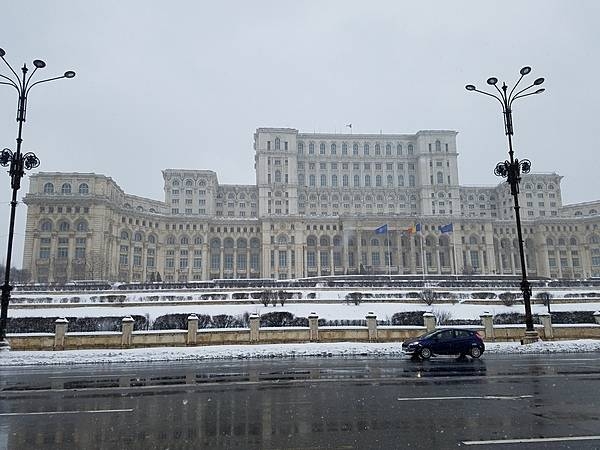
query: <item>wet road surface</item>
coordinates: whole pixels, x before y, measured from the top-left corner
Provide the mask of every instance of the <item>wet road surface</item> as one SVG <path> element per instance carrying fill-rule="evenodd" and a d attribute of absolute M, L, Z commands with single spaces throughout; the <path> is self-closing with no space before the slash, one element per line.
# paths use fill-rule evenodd
<path fill-rule="evenodd" d="M 600 355 L 596 353 L 554 355 L 486 355 L 480 360 L 440 357 L 427 361 L 414 361 L 407 358 L 305 358 L 274 360 L 235 360 L 165 363 L 0 368 L 0 448 L 15 449 L 177 449 L 182 448 L 275 449 L 322 449 L 467 448 L 528 449 L 551 448 L 600 449 Z"/>

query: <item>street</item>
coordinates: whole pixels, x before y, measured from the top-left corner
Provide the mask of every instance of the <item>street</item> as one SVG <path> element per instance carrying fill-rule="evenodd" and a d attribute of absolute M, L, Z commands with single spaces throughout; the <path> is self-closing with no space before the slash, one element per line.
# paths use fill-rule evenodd
<path fill-rule="evenodd" d="M 0 369 L 0 448 L 15 449 L 120 449 L 238 448 L 245 449 L 458 448 L 600 448 L 600 385 L 600 356 L 596 353 L 545 355 L 485 355 L 479 360 L 438 357 L 428 361 L 414 361 L 407 358 L 302 358 L 275 360 L 216 360 L 207 362 L 15 367 Z"/>

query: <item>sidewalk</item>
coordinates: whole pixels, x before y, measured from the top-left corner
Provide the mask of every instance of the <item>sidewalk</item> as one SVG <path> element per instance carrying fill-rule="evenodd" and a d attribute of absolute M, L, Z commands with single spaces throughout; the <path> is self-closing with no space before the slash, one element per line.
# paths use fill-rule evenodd
<path fill-rule="evenodd" d="M 401 343 L 365 343 L 348 342 L 344 343 L 324 343 L 253 345 L 234 345 L 179 347 L 165 347 L 134 349 L 72 350 L 62 351 L 8 351 L 0 352 L 0 366 L 19 366 L 42 365 L 128 363 L 159 361 L 199 361 L 211 359 L 245 359 L 307 357 L 404 357 L 400 351 Z M 569 341 L 540 341 L 534 344 L 522 345 L 516 342 L 486 343 L 486 350 L 483 357 L 487 354 L 524 354 L 600 352 L 600 340 L 573 340 Z"/>

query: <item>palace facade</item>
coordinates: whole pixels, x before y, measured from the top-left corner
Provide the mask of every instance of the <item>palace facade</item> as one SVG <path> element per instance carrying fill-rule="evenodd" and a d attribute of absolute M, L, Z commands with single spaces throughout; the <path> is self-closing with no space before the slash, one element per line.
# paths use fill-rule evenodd
<path fill-rule="evenodd" d="M 164 202 L 127 194 L 109 177 L 92 173 L 37 173 L 30 177 L 30 189 L 23 201 L 28 205 L 23 267 L 29 269 L 32 281 L 46 283 L 97 279 L 126 282 L 207 280 L 221 278 L 290 278 L 350 274 L 520 274 L 520 263 L 512 198 L 507 182 L 494 186 L 460 186 L 455 131 L 423 130 L 413 134 L 328 134 L 304 133 L 288 128 L 258 128 L 254 136 L 256 183 L 252 185 L 220 185 L 217 174 L 211 170 L 164 169 Z M 528 275 L 539 277 L 578 279 L 600 276 L 600 201 L 563 205 L 561 198 L 561 176 L 555 173 L 522 175 L 520 201 Z"/>

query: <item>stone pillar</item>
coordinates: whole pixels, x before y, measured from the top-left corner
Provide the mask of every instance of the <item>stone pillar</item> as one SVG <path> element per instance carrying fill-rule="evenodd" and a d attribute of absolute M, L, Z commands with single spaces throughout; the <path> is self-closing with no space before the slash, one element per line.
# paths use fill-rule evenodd
<path fill-rule="evenodd" d="M 132 336 L 134 323 L 134 319 L 130 316 L 122 318 L 122 339 L 121 346 L 126 348 L 131 347 L 132 341 Z"/>
<path fill-rule="evenodd" d="M 253 313 L 249 316 L 250 330 L 250 342 L 258 342 L 259 340 L 259 334 L 260 318 L 257 313 Z"/>
<path fill-rule="evenodd" d="M 492 342 L 495 338 L 493 324 L 493 315 L 490 313 L 486 311 L 480 316 L 484 330 L 486 340 L 491 340 Z"/>
<path fill-rule="evenodd" d="M 197 341 L 198 321 L 199 320 L 196 314 L 193 313 L 188 316 L 187 321 L 188 326 L 187 341 L 186 340 L 187 345 L 196 345 Z"/>
<path fill-rule="evenodd" d="M 376 320 L 377 316 L 372 312 L 368 312 L 366 316 L 369 342 L 370 341 L 376 341 L 377 339 L 377 325 Z"/>
<path fill-rule="evenodd" d="M 60 318 L 55 320 L 55 331 L 54 350 L 64 350 L 64 342 L 68 324 L 68 320 L 65 318 Z"/>
<path fill-rule="evenodd" d="M 424 324 L 426 328 L 426 331 L 429 332 L 434 331 L 436 327 L 436 320 L 435 316 L 431 313 L 428 312 L 423 314 Z"/>
<path fill-rule="evenodd" d="M 308 317 L 309 327 L 309 339 L 311 342 L 319 340 L 318 335 L 318 316 L 315 312 L 311 312 Z"/>
<path fill-rule="evenodd" d="M 595 320 L 596 324 L 600 324 L 600 311 L 595 311 L 597 312 L 594 312 L 593 316 Z"/>
<path fill-rule="evenodd" d="M 551 314 L 547 312 L 543 312 L 538 314 L 538 316 L 539 316 L 544 329 L 544 338 L 549 340 L 554 338 L 553 337 L 553 330 L 551 318 Z"/>

